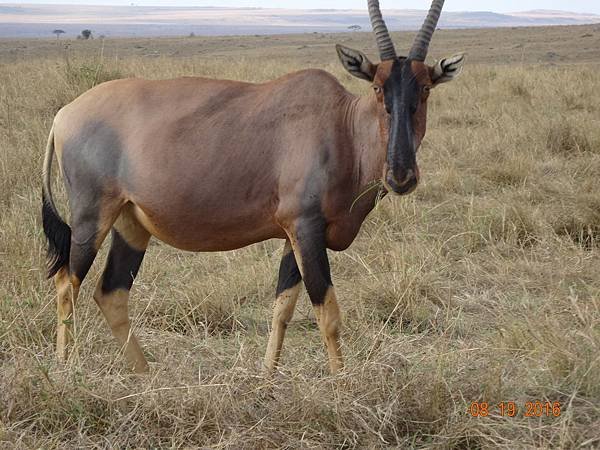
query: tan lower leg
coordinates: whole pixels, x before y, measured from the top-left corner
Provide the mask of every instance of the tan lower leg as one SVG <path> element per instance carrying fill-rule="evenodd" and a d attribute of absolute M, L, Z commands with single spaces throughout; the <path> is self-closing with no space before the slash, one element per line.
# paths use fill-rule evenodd
<path fill-rule="evenodd" d="M 134 335 L 131 330 L 128 313 L 128 307 L 129 291 L 121 289 L 105 294 L 101 291 L 102 280 L 100 280 L 94 294 L 94 298 L 110 327 L 113 335 L 117 340 L 124 351 L 125 357 L 130 368 L 137 373 L 149 372 L 148 364 L 139 344 L 137 339 Z"/>
<path fill-rule="evenodd" d="M 74 276 L 70 276 L 66 267 L 62 267 L 54 277 L 57 293 L 57 340 L 56 347 L 57 357 L 62 361 L 66 361 L 68 357 L 68 348 L 73 336 L 74 306 L 77 299 L 80 285 L 80 281 Z"/>
<path fill-rule="evenodd" d="M 279 361 L 285 333 L 287 326 L 293 315 L 300 289 L 302 283 L 298 283 L 293 287 L 282 292 L 275 301 L 272 322 L 272 328 L 267 347 L 264 363 L 267 373 L 272 373 L 275 369 Z"/>
<path fill-rule="evenodd" d="M 324 303 L 320 305 L 314 305 L 314 310 L 323 340 L 326 346 L 328 354 L 331 372 L 334 374 L 343 368 L 343 361 L 339 337 L 339 331 L 341 323 L 341 316 L 333 287 L 330 287 L 327 291 L 325 296 Z"/>

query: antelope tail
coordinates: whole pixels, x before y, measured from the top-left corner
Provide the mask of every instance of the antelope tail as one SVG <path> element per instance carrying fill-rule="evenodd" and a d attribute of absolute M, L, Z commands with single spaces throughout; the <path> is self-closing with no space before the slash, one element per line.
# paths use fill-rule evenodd
<path fill-rule="evenodd" d="M 43 229 L 48 243 L 47 258 L 47 271 L 48 278 L 53 277 L 62 267 L 68 267 L 71 241 L 71 228 L 62 219 L 53 201 L 51 185 L 52 162 L 55 151 L 54 138 L 54 127 L 51 128 L 46 148 L 43 170 L 42 205 L 42 215 Z"/>

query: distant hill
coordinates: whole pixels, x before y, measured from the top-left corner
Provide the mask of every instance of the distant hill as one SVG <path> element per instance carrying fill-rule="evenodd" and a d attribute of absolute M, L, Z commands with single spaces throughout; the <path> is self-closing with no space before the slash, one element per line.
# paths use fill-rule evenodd
<path fill-rule="evenodd" d="M 370 29 L 369 20 L 366 10 L 301 10 L 246 8 L 195 7 L 86 6 L 61 5 L 0 4 L 0 37 L 49 37 L 53 29 L 60 28 L 72 37 L 85 28 L 92 29 L 96 35 L 125 36 L 186 35 L 192 33 L 199 35 L 271 34 L 309 32 L 333 32 L 348 31 L 351 26 L 355 29 Z M 440 22 L 440 28 L 466 28 L 570 25 L 600 23 L 600 15 L 544 10 L 502 14 L 486 11 L 476 12 L 445 12 Z M 423 20 L 426 11 L 414 10 L 385 10 L 385 18 L 391 30 L 409 30 L 418 28 Z"/>

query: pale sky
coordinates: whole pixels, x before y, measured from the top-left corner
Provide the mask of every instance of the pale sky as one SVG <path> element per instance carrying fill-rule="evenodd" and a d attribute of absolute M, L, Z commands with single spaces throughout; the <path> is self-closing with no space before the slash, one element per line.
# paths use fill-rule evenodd
<path fill-rule="evenodd" d="M 48 4 L 109 5 L 129 5 L 133 3 L 139 6 L 212 6 L 237 7 L 288 8 L 307 9 L 311 8 L 330 9 L 359 9 L 366 8 L 367 0 L 226 0 L 88 0 L 40 0 L 10 1 L 0 3 L 23 4 L 39 3 Z M 600 14 L 600 0 L 447 0 L 445 9 L 451 11 L 483 11 L 508 12 L 525 11 L 535 9 L 550 9 L 576 12 Z M 382 9 L 388 8 L 401 9 L 427 9 L 430 4 L 430 0 L 380 0 Z"/>

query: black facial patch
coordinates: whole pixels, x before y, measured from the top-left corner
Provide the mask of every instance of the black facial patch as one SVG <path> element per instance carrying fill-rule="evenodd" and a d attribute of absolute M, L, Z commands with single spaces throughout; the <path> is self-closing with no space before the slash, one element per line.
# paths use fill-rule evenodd
<path fill-rule="evenodd" d="M 384 84 L 384 99 L 386 108 L 391 116 L 387 156 L 388 165 L 397 180 L 403 180 L 406 171 L 413 168 L 416 164 L 416 158 L 414 144 L 414 136 L 413 117 L 419 105 L 421 88 L 411 68 L 412 63 L 411 59 L 402 59 L 398 58 L 393 64 L 390 75 Z"/>
<path fill-rule="evenodd" d="M 390 75 L 384 84 L 384 100 L 386 108 L 390 114 L 404 107 L 408 113 L 414 114 L 418 105 L 420 89 L 421 89 L 412 71 L 410 59 L 399 58 L 394 61 Z"/>
<path fill-rule="evenodd" d="M 101 286 L 103 294 L 107 294 L 118 289 L 130 290 L 134 279 L 138 272 L 145 253 L 145 251 L 140 251 L 133 248 L 129 245 L 117 231 L 112 229 L 112 241 L 106 267 L 104 272 Z"/>
<path fill-rule="evenodd" d="M 278 296 L 285 291 L 297 285 L 302 279 L 295 257 L 293 251 L 290 251 L 283 256 L 280 264 L 279 271 L 278 282 L 276 290 L 276 296 Z"/>

